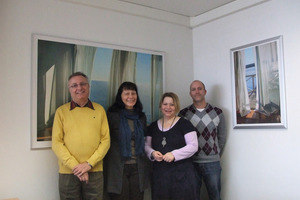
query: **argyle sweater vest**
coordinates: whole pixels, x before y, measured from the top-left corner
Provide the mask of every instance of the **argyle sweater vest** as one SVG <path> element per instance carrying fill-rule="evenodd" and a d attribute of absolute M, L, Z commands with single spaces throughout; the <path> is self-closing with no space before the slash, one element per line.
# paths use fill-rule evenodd
<path fill-rule="evenodd" d="M 224 119 L 222 110 L 209 104 L 208 103 L 204 110 L 200 112 L 200 111 L 195 108 L 193 104 L 189 106 L 180 111 L 179 116 L 181 116 L 188 120 L 193 124 L 197 131 L 199 148 L 198 147 L 198 151 L 193 158 L 195 162 L 202 163 L 218 161 L 220 160 L 220 153 L 225 143 L 225 139 L 226 135 L 225 134 Z M 221 141 L 220 143 L 219 138 Z M 219 125 L 222 124 L 222 126 Z"/>

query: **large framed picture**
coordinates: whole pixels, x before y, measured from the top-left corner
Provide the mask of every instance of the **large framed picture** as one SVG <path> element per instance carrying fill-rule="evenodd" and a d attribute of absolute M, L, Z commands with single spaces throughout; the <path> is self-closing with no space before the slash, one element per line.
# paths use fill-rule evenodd
<path fill-rule="evenodd" d="M 234 128 L 287 128 L 286 111 L 285 90 L 284 69 L 282 36 L 278 36 L 273 38 L 272 38 L 231 49 L 232 76 L 233 94 L 233 124 Z"/>
<path fill-rule="evenodd" d="M 84 41 L 83 41 L 35 34 L 33 35 L 32 64 L 32 124 L 31 149 L 47 148 L 51 147 L 52 129 L 55 111 L 60 106 L 71 100 L 67 85 L 69 76 L 74 72 L 80 71 L 84 73 L 88 76 L 90 84 L 90 100 L 100 104 L 106 109 L 113 103 L 120 84 L 125 81 L 130 81 L 137 84 L 140 98 L 149 123 L 159 118 L 159 101 L 164 89 L 164 52 L 148 50 Z"/>

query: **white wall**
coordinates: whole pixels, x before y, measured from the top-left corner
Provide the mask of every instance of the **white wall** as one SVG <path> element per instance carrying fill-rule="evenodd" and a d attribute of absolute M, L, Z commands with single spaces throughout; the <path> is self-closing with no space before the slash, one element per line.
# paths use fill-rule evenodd
<path fill-rule="evenodd" d="M 201 25 L 193 30 L 194 68 L 194 78 L 203 80 L 207 87 L 208 92 L 207 97 L 208 101 L 223 108 L 227 120 L 228 130 L 228 139 L 222 161 L 223 166 L 222 185 L 222 199 L 227 200 L 300 200 L 299 180 L 300 176 L 300 158 L 299 154 L 300 150 L 300 124 L 298 118 L 300 96 L 298 92 L 299 85 L 300 65 L 299 57 L 300 53 L 300 0 L 272 0 L 267 2 L 208 23 Z M 232 122 L 232 93 L 231 76 L 230 49 L 279 35 L 283 35 L 284 59 L 288 129 L 233 129 Z"/>
<path fill-rule="evenodd" d="M 300 96 L 297 92 L 299 74 L 300 36 L 300 2 L 296 0 L 273 0 L 236 13 L 200 26 L 192 30 L 185 27 L 112 12 L 86 6 L 81 6 L 56 0 L 0 0 L 0 83 L 1 87 L 0 108 L 0 169 L 1 173 L 0 184 L 0 199 L 14 197 L 18 197 L 23 200 L 48 199 L 58 199 L 57 180 L 57 164 L 56 158 L 50 149 L 44 150 L 30 150 L 31 119 L 31 37 L 33 33 L 104 43 L 161 51 L 165 52 L 166 91 L 175 91 L 179 96 L 184 107 L 191 102 L 188 94 L 189 84 L 192 78 L 204 80 L 208 90 L 207 99 L 212 103 L 220 106 L 224 111 L 226 116 L 229 136 L 222 162 L 223 166 L 222 189 L 222 196 L 224 200 L 280 200 L 284 199 L 293 200 L 300 199 L 300 192 L 298 188 L 298 181 L 300 177 L 300 163 L 299 126 L 297 114 L 300 112 L 298 104 Z M 230 54 L 230 49 L 235 47 L 273 37 L 283 34 L 288 129 L 238 130 L 232 128 L 232 96 Z"/>
<path fill-rule="evenodd" d="M 36 150 L 31 150 L 30 138 L 31 134 L 31 70 L 32 33 L 35 33 L 66 38 L 140 48 L 165 52 L 165 85 L 166 91 L 176 91 L 184 102 L 190 100 L 180 85 L 188 85 L 192 76 L 193 69 L 192 48 L 192 30 L 186 27 L 118 13 L 56 0 L 0 0 L 0 72 L 1 98 L 0 103 L 0 170 L 1 174 L 0 183 L 0 199 L 18 197 L 23 200 L 52 200 L 59 199 L 57 185 L 57 160 L 50 149 Z"/>

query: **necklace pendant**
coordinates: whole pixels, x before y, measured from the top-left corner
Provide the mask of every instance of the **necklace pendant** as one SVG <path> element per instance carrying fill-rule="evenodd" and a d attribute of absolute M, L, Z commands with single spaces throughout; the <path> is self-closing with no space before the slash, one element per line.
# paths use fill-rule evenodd
<path fill-rule="evenodd" d="M 167 143 L 166 140 L 166 137 L 163 137 L 162 144 L 163 148 Z"/>

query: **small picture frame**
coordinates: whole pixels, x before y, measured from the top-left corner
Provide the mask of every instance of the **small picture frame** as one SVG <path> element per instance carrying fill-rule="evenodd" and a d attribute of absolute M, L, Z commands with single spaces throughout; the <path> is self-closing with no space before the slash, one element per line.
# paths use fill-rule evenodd
<path fill-rule="evenodd" d="M 285 92 L 284 68 L 283 55 L 283 40 L 282 36 L 275 37 L 234 48 L 230 50 L 231 52 L 232 77 L 233 97 L 233 128 L 287 128 Z"/>

